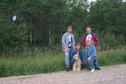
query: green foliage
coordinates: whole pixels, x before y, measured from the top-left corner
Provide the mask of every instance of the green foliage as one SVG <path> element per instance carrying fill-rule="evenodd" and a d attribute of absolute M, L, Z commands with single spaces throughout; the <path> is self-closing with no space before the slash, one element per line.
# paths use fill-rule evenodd
<path fill-rule="evenodd" d="M 116 35 L 120 35 L 120 34 L 124 36 L 125 36 L 126 28 L 125 29 L 126 25 L 126 24 L 124 24 L 126 21 L 126 3 L 124 3 L 120 0 L 98 0 L 97 2 L 93 3 L 91 3 L 91 6 L 88 18 L 89 22 L 88 24 L 92 26 L 90 27 L 92 27 L 94 31 L 98 31 L 102 32 L 100 31 L 109 32 L 107 31 L 114 33 Z"/>
<path fill-rule="evenodd" d="M 0 67 L 0 76 L 4 76 L 17 75 L 27 75 L 29 74 L 44 73 L 58 71 L 63 70 L 65 69 L 64 58 L 63 54 L 62 53 L 56 54 L 52 54 L 44 53 L 46 54 L 40 53 L 39 52 L 39 56 L 37 56 L 36 55 L 38 52 L 34 55 L 36 56 L 32 56 L 29 54 L 29 56 L 22 56 L 10 57 L 6 58 L 4 57 L 2 58 L 1 56 Z"/>
<path fill-rule="evenodd" d="M 30 26 L 23 22 L 22 22 L 21 18 L 20 20 L 17 21 L 19 22 L 13 22 L 8 19 L 3 15 L 4 16 L 0 15 L 0 31 L 1 29 L 0 34 L 0 47 L 1 51 L 4 50 L 8 50 L 10 48 L 14 49 L 12 48 L 17 48 L 22 49 L 20 48 L 28 47 L 29 34 Z"/>
<path fill-rule="evenodd" d="M 112 49 L 108 51 L 102 51 L 102 53 L 100 52 L 97 53 L 98 58 L 97 56 L 98 60 L 98 63 L 102 66 L 109 65 L 113 65 L 125 63 L 126 57 L 125 49 L 118 49 L 114 50 Z"/>
<path fill-rule="evenodd" d="M 61 37 L 61 33 L 64 29 L 65 28 L 64 25 L 65 27 L 64 21 L 65 13 L 64 9 L 66 8 L 66 1 L 64 0 L 35 0 L 37 1 L 33 0 L 30 0 L 26 1 L 18 11 L 20 12 L 20 13 L 28 23 L 33 25 L 33 31 L 32 29 L 33 39 L 33 44 L 38 44 L 44 46 L 51 46 L 53 45 L 54 47 L 54 43 L 58 42 L 58 43 L 60 42 L 59 37 Z"/>
<path fill-rule="evenodd" d="M 87 26 L 91 26 L 93 34 L 95 32 L 99 39 L 99 41 L 97 49 L 103 50 L 120 48 L 120 46 L 124 46 L 126 42 L 126 7 L 126 3 L 125 3 L 120 0 L 97 0 L 97 2 L 93 2 L 90 4 L 88 4 L 87 0 L 0 0 L 0 56 L 0 76 L 20 75 L 40 73 L 47 72 L 51 72 L 55 71 L 64 70 L 64 55 L 63 53 L 59 53 L 61 50 L 61 40 L 63 33 L 67 31 L 66 30 L 68 25 L 72 25 L 73 27 L 73 33 L 75 37 L 76 42 L 80 42 L 81 44 L 82 36 L 86 33 L 85 30 Z M 98 60 L 100 65 L 108 65 L 115 64 L 126 63 L 126 54 L 125 49 L 116 49 L 118 50 L 106 51 L 102 51 L 98 52 Z M 30 33 L 32 33 L 32 41 L 33 47 L 31 48 L 27 48 L 29 47 Z M 17 19 L 16 21 L 12 21 L 12 15 L 13 15 L 15 14 L 17 15 Z M 18 50 L 23 51 L 17 53 L 17 49 Z"/>
<path fill-rule="evenodd" d="M 27 51 L 26 50 L 25 54 L 19 55 L 18 54 L 14 57 L 10 56 L 14 54 L 15 53 L 9 53 L 10 57 L 5 57 L 6 54 L 1 57 L 0 58 L 0 77 L 16 75 L 26 75 L 30 74 L 45 73 L 58 71 L 65 70 L 65 62 L 64 53 L 59 52 L 54 54 L 53 52 L 53 55 L 51 51 L 49 54 L 49 50 L 47 53 L 42 53 L 41 51 L 37 51 L 37 50 L 33 53 L 31 53 Z M 116 64 L 119 64 L 126 63 L 126 54 L 125 49 L 115 49 L 117 50 L 102 51 L 98 51 L 97 55 L 98 59 L 98 64 L 99 62 L 100 66 Z"/>
<path fill-rule="evenodd" d="M 99 38 L 99 44 L 98 45 L 101 49 L 102 50 L 106 50 L 116 48 L 118 48 L 118 46 L 122 45 L 126 45 L 125 44 L 124 38 L 125 39 L 122 35 L 115 36 L 117 35 L 115 35 L 111 32 L 105 32 L 107 33 L 103 32 L 99 32 L 101 33 L 96 32 L 96 33 Z"/>
<path fill-rule="evenodd" d="M 98 37 L 100 41 L 99 45 L 103 48 L 109 49 L 105 46 L 116 47 L 114 46 L 119 46 L 125 44 L 126 40 L 126 27 L 126 23 L 125 25 L 126 19 L 126 3 L 125 3 L 120 0 L 98 0 L 97 2 L 93 2 L 90 4 L 88 4 L 87 0 L 11 0 L 13 1 L 7 0 L 1 0 L 0 3 L 0 29 L 2 30 L 0 36 L 0 41 L 2 44 L 0 43 L 0 45 L 4 46 L 8 45 L 9 48 L 14 48 L 10 46 L 16 45 L 20 46 L 20 42 L 24 43 L 23 42 L 25 39 L 25 43 L 28 44 L 29 42 L 28 34 L 25 34 L 32 32 L 32 44 L 36 46 L 49 47 L 52 49 L 57 45 L 61 45 L 61 39 L 64 32 L 66 32 L 66 28 L 69 24 L 73 26 L 73 33 L 75 34 L 75 38 L 77 42 L 81 42 L 82 37 L 85 33 L 85 30 L 87 26 L 91 26 L 92 30 L 92 32 L 96 32 Z M 16 13 L 18 17 L 18 21 L 14 22 L 11 22 L 10 17 L 15 13 Z M 109 41 L 112 40 L 114 44 L 113 44 Z M 28 29 L 32 27 L 31 31 Z M 14 40 L 19 40 L 17 44 L 17 41 Z M 10 33 L 12 32 L 17 32 L 15 33 Z M 4 44 L 3 41 L 3 37 L 4 39 Z M 101 33 L 99 32 L 103 32 L 103 34 Z M 23 30 L 20 32 L 18 31 Z M 3 49 L 3 47 L 0 48 Z M 21 21 L 19 20 L 22 19 Z"/>

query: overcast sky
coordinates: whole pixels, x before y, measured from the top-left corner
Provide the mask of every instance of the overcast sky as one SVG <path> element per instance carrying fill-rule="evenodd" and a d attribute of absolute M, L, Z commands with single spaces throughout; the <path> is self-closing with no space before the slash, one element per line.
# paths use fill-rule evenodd
<path fill-rule="evenodd" d="M 93 1 L 97 1 L 95 0 L 88 0 L 89 2 Z M 121 0 L 124 2 L 126 2 L 126 0 Z"/>
<path fill-rule="evenodd" d="M 89 2 L 93 1 L 97 1 L 95 0 L 88 0 Z"/>

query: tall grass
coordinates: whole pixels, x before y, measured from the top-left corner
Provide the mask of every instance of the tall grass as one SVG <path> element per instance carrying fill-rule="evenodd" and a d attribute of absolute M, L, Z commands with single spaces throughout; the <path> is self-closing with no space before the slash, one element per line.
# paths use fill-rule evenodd
<path fill-rule="evenodd" d="M 17 75 L 33 74 L 38 73 L 52 72 L 62 70 L 64 69 L 64 57 L 62 53 L 60 53 L 56 55 L 54 54 L 55 55 L 51 54 L 42 54 L 39 56 L 20 56 L 19 58 L 19 56 L 4 58 L 3 56 L 0 60 L 0 76 L 4 76 Z"/>
<path fill-rule="evenodd" d="M 110 65 L 121 64 L 126 63 L 126 49 L 110 49 L 112 50 L 103 51 L 99 51 L 97 54 L 97 58 L 100 66 Z"/>
<path fill-rule="evenodd" d="M 24 75 L 33 74 L 44 73 L 51 72 L 60 71 L 65 69 L 64 57 L 64 53 L 60 52 L 56 53 L 49 52 L 43 53 L 37 50 L 36 51 L 38 52 L 34 53 L 24 53 L 20 55 L 21 54 L 11 54 L 16 56 L 11 56 L 11 55 L 7 57 L 4 57 L 4 55 L 0 57 L 0 75 L 1 77 L 5 76 L 18 75 Z M 117 50 L 102 51 L 98 51 L 97 54 L 98 62 L 100 66 L 108 65 L 119 64 L 126 63 L 126 49 L 115 49 Z"/>

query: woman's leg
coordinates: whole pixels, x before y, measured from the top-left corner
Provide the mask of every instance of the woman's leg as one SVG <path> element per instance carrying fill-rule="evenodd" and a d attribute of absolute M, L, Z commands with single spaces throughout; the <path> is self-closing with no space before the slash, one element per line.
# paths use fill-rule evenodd
<path fill-rule="evenodd" d="M 97 60 L 97 58 L 94 63 L 95 68 L 99 68 Z"/>
<path fill-rule="evenodd" d="M 89 67 L 89 69 L 92 70 L 94 69 L 94 65 L 93 65 L 95 61 L 95 59 L 91 59 L 88 61 Z"/>

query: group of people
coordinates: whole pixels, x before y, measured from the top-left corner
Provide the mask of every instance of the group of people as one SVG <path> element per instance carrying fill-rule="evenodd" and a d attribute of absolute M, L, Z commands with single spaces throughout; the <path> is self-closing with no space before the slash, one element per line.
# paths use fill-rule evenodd
<path fill-rule="evenodd" d="M 72 26 L 68 26 L 67 28 L 67 32 L 63 34 L 62 39 L 62 49 L 65 54 L 65 59 L 66 71 L 70 71 L 73 66 L 74 62 L 73 56 L 77 54 L 79 55 L 81 63 L 81 67 L 84 67 L 84 63 L 85 64 L 87 65 L 87 69 L 88 69 L 92 72 L 94 72 L 94 70 L 101 70 L 98 65 L 96 53 L 96 48 L 98 43 L 98 39 L 96 35 L 95 34 L 91 32 L 91 28 L 89 27 L 86 28 L 86 32 L 87 32 L 84 36 L 83 34 L 81 45 L 82 43 L 82 45 L 84 49 L 82 53 L 82 49 L 81 51 L 80 47 L 81 46 L 80 43 L 76 43 L 75 45 L 75 39 L 73 34 L 72 33 Z"/>

